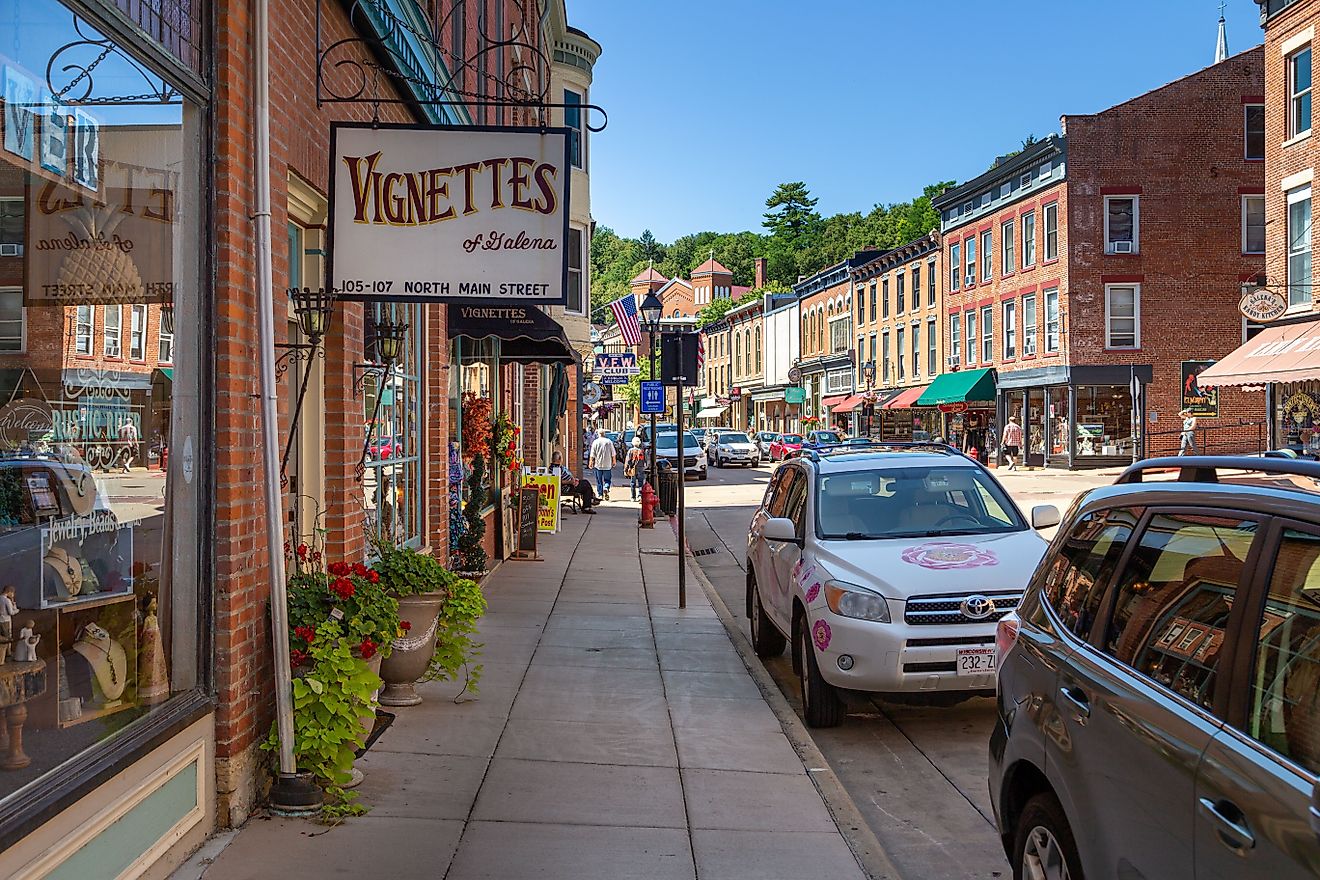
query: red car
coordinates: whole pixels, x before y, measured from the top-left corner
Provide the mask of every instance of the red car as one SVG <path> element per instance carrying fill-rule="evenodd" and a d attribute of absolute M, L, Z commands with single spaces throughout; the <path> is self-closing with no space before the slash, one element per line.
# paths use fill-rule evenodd
<path fill-rule="evenodd" d="M 377 439 L 369 450 L 369 457 L 383 461 L 403 454 L 403 449 L 397 438 L 385 436 Z"/>
<path fill-rule="evenodd" d="M 802 450 L 803 438 L 800 434 L 783 434 L 770 444 L 770 458 L 772 462 L 779 461 L 794 457 Z"/>

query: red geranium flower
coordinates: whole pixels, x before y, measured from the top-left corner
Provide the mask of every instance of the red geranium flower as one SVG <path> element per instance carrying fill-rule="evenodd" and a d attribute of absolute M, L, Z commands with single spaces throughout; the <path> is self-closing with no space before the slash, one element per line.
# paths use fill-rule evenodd
<path fill-rule="evenodd" d="M 346 577 L 340 577 L 331 583 L 330 588 L 341 600 L 347 600 L 353 596 L 356 588 L 352 580 Z"/>
<path fill-rule="evenodd" d="M 291 666 L 296 667 L 300 666 L 307 662 L 308 658 L 308 654 L 301 650 L 292 650 L 290 653 Z"/>
<path fill-rule="evenodd" d="M 367 660 L 371 659 L 377 653 L 377 645 L 371 639 L 367 638 L 361 642 L 358 649 L 362 659 Z"/>
<path fill-rule="evenodd" d="M 329 564 L 328 570 L 331 575 L 342 576 L 346 575 L 351 571 L 347 563 L 341 561 Z"/>
<path fill-rule="evenodd" d="M 412 626 L 410 621 L 404 620 L 400 622 L 400 628 L 405 632 L 410 631 Z"/>
<path fill-rule="evenodd" d="M 315 630 L 311 627 L 303 625 L 295 628 L 295 635 L 310 645 L 314 642 L 315 636 Z"/>
<path fill-rule="evenodd" d="M 378 572 L 374 570 L 368 572 L 367 576 L 371 583 L 378 583 L 380 579 L 380 576 Z"/>
<path fill-rule="evenodd" d="M 353 564 L 353 573 L 358 576 L 362 577 L 366 577 L 368 573 L 368 568 L 361 562 Z"/>
<path fill-rule="evenodd" d="M 297 555 L 300 560 L 306 560 L 308 556 L 309 550 L 308 546 L 304 543 L 300 543 L 297 548 Z"/>
<path fill-rule="evenodd" d="M 322 553 L 319 551 L 313 551 L 312 558 L 314 562 L 320 562 L 322 558 Z"/>

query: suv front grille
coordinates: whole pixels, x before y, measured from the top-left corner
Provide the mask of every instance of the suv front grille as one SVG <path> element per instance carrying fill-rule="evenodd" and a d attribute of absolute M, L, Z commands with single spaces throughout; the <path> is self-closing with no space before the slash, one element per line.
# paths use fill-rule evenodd
<path fill-rule="evenodd" d="M 997 621 L 1016 608 L 1021 598 L 1021 593 L 995 592 L 980 594 L 949 594 L 912 597 L 907 600 L 904 617 L 905 624 L 916 626 L 984 623 Z M 980 619 L 974 619 L 965 615 L 962 610 L 962 603 L 971 595 L 982 595 L 994 601 L 995 609 L 990 615 Z"/>

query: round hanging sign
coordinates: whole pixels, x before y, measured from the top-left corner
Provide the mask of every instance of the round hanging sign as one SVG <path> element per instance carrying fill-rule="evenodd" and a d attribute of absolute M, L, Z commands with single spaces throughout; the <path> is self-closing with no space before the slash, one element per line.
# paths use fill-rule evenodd
<path fill-rule="evenodd" d="M 31 398 L 18 398 L 0 408 L 0 449 L 11 450 L 19 449 L 24 443 L 50 433 L 53 428 L 53 414 L 51 406 L 43 400 Z"/>
<path fill-rule="evenodd" d="M 790 382 L 795 384 L 800 382 L 802 374 L 800 369 L 797 367 L 792 367 L 788 372 L 788 378 Z"/>
<path fill-rule="evenodd" d="M 1259 323 L 1268 323 L 1281 317 L 1288 310 L 1288 302 L 1284 293 L 1261 287 L 1246 289 L 1239 301 L 1239 311 L 1249 320 Z"/>
<path fill-rule="evenodd" d="M 593 382 L 586 384 L 583 391 L 582 399 L 584 404 L 588 406 L 593 406 L 601 400 L 602 392 L 601 387 L 597 384 Z"/>

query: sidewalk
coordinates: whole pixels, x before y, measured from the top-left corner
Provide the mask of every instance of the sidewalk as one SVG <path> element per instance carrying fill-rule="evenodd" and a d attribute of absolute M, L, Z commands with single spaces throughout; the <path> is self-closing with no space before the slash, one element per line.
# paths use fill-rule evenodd
<path fill-rule="evenodd" d="M 424 704 L 399 711 L 394 725 L 359 764 L 367 776 L 358 792 L 372 812 L 330 830 L 305 820 L 251 819 L 201 876 L 211 880 L 329 876 L 515 880 L 534 877 L 573 880 L 636 878 L 702 878 L 830 877 L 839 880 L 865 877 L 779 722 L 762 697 L 695 576 L 688 576 L 688 609 L 678 610 L 675 537 L 661 520 L 654 532 L 636 529 L 636 506 L 604 504 L 595 517 L 568 516 L 559 536 L 541 536 L 545 562 L 507 562 L 486 583 L 490 609 L 482 624 L 485 671 L 478 700 L 455 705 L 453 684 L 423 685 Z M 196 863 L 175 878 L 199 876 Z"/>

